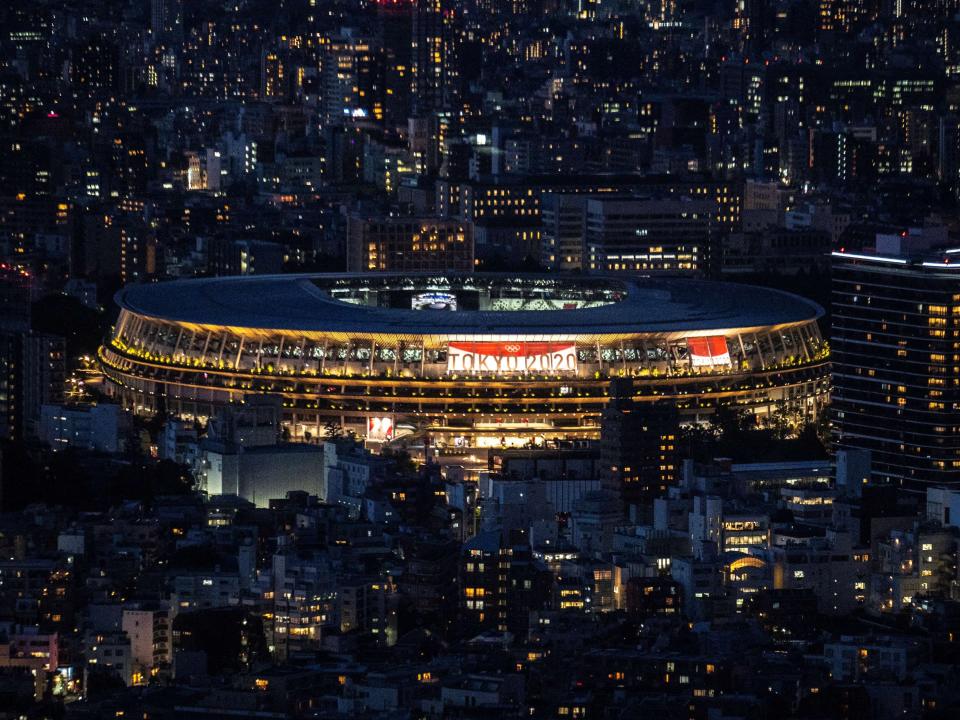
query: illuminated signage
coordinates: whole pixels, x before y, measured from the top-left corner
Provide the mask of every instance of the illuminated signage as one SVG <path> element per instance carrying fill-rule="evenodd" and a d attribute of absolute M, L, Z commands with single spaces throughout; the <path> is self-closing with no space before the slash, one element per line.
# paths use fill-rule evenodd
<path fill-rule="evenodd" d="M 392 440 L 394 436 L 394 426 L 392 418 L 386 417 L 368 417 L 367 440 L 384 441 Z"/>
<path fill-rule="evenodd" d="M 757 521 L 724 521 L 724 530 L 730 532 L 755 531 L 761 529 L 761 524 Z"/>
<path fill-rule="evenodd" d="M 704 337 L 687 337 L 687 343 L 692 367 L 724 365 L 731 366 L 731 360 L 725 336 L 706 336 Z"/>
<path fill-rule="evenodd" d="M 411 303 L 412 309 L 417 310 L 438 310 L 455 311 L 457 308 L 457 299 L 455 295 L 450 293 L 436 292 L 423 293 L 413 296 Z"/>
<path fill-rule="evenodd" d="M 521 342 L 458 342 L 449 344 L 447 358 L 447 372 L 484 373 L 504 374 L 515 373 L 572 373 L 577 371 L 576 347 L 572 344 L 537 342 Z"/>

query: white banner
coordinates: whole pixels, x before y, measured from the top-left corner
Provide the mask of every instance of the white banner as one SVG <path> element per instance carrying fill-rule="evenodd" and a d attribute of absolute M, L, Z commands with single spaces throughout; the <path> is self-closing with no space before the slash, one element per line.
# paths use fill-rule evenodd
<path fill-rule="evenodd" d="M 447 372 L 507 374 L 518 373 L 575 373 L 577 369 L 576 345 L 538 342 L 462 342 L 449 344 L 447 358 Z"/>

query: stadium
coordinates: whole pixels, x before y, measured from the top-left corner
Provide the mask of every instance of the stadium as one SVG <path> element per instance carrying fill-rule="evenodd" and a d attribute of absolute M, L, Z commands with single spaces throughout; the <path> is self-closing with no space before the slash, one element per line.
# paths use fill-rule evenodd
<path fill-rule="evenodd" d="M 735 284 L 682 279 L 541 276 L 498 274 L 320 274 L 210 278 L 128 286 L 115 296 L 121 311 L 109 341 L 99 351 L 101 365 L 111 391 L 129 408 L 144 415 L 160 411 L 204 421 L 219 405 L 242 402 L 257 393 L 282 397 L 283 422 L 294 440 L 318 440 L 331 421 L 376 444 L 405 436 L 426 436 L 438 448 L 491 448 L 596 438 L 611 379 L 632 377 L 636 402 L 673 401 L 686 421 L 704 420 L 724 404 L 764 416 L 783 408 L 812 420 L 827 400 L 829 351 L 817 327 L 823 309 L 808 300 L 778 291 Z"/>

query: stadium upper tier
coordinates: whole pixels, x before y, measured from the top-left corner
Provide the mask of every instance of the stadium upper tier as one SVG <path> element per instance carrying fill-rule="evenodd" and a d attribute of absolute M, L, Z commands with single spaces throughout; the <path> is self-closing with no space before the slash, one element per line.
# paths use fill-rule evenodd
<path fill-rule="evenodd" d="M 452 275 L 334 275 L 229 276 L 225 277 L 131 286 L 120 291 L 116 299 L 122 309 L 140 317 L 195 326 L 295 332 L 419 336 L 451 334 L 490 335 L 560 335 L 571 336 L 626 335 L 650 333 L 700 333 L 719 330 L 756 328 L 808 322 L 819 317 L 823 310 L 808 300 L 778 291 L 735 284 L 676 279 L 632 280 L 597 278 L 558 278 L 496 274 Z"/>

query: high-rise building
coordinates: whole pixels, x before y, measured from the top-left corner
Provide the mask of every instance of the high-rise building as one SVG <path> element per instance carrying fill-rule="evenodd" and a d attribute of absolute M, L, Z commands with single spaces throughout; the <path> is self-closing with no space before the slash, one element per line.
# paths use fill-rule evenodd
<path fill-rule="evenodd" d="M 414 0 L 412 24 L 412 77 L 413 111 L 415 115 L 424 116 L 443 108 L 446 88 L 448 69 L 448 55 L 452 38 L 451 28 L 452 10 L 448 5 L 449 0 Z"/>
<path fill-rule="evenodd" d="M 34 332 L 4 333 L 0 334 L 0 439 L 20 439 L 38 436 L 42 405 L 62 403 L 64 399 L 65 369 L 65 342 L 62 337 Z"/>
<path fill-rule="evenodd" d="M 859 448 L 872 452 L 872 480 L 917 490 L 932 484 L 960 484 L 960 256 L 949 250 L 933 254 L 919 249 L 912 254 L 908 246 L 910 238 L 879 238 L 877 248 L 859 253 L 839 251 L 833 254 L 833 301 L 832 332 L 834 441 L 838 448 Z"/>
<path fill-rule="evenodd" d="M 143 279 L 156 273 L 157 245 L 155 234 L 143 219 L 143 202 L 129 201 L 119 209 L 108 212 L 89 212 L 83 219 L 82 227 L 74 246 L 74 267 L 78 274 L 95 279 L 113 278 L 125 283 Z"/>
<path fill-rule="evenodd" d="M 271 98 L 284 97 L 286 93 L 286 86 L 284 73 L 285 69 L 283 59 L 276 51 L 270 50 L 263 53 L 261 64 L 261 83 L 260 94 L 262 98 Z"/>
<path fill-rule="evenodd" d="M 772 41 L 772 30 L 774 14 L 774 5 L 766 0 L 738 0 L 734 7 L 733 29 L 737 31 L 739 38 L 738 48 L 741 52 L 750 53 L 761 53 L 766 45 Z"/>
<path fill-rule="evenodd" d="M 578 194 L 544 193 L 541 199 L 541 264 L 548 269 L 571 270 L 580 270 L 583 266 L 583 225 L 586 196 Z"/>
<path fill-rule="evenodd" d="M 380 55 L 382 74 L 382 103 L 385 122 L 391 126 L 398 126 L 406 122 L 411 112 L 412 60 L 412 44 L 413 0 L 377 0 L 377 42 Z"/>
<path fill-rule="evenodd" d="M 461 595 L 460 599 L 461 623 L 468 632 L 494 631 L 520 633 L 526 630 L 530 611 L 543 608 L 549 595 L 549 573 L 534 562 L 528 544 L 507 544 L 498 531 L 487 531 L 474 536 L 462 546 L 459 568 Z"/>
<path fill-rule="evenodd" d="M 350 120 L 379 118 L 377 114 L 382 115 L 377 101 L 376 58 L 369 38 L 360 37 L 345 29 L 341 35 L 325 39 L 321 63 L 322 99 L 322 114 L 326 124 L 341 124 Z"/>
<path fill-rule="evenodd" d="M 474 260 L 473 228 L 471 223 L 451 219 L 427 218 L 396 218 L 390 217 L 368 218 L 351 217 L 349 223 L 347 249 L 347 268 L 352 271 L 438 271 L 451 270 L 468 271 L 473 268 Z"/>
<path fill-rule="evenodd" d="M 14 439 L 18 436 L 16 417 L 17 383 L 17 372 L 18 368 L 15 335 L 5 334 L 0 334 L 0 439 Z"/>
<path fill-rule="evenodd" d="M 949 188 L 954 197 L 960 196 L 960 119 L 955 115 L 940 117 L 938 129 L 937 158 L 937 174 L 939 181 Z"/>
<path fill-rule="evenodd" d="M 183 0 L 151 0 L 151 30 L 155 37 L 159 38 L 178 39 L 182 38 L 183 30 Z"/>
<path fill-rule="evenodd" d="M 92 95 L 104 95 L 116 92 L 119 86 L 120 66 L 118 47 L 114 37 L 107 33 L 93 33 L 84 40 L 79 42 L 73 47 L 69 67 L 69 79 L 77 87 Z"/>
<path fill-rule="evenodd" d="M 631 379 L 617 379 L 611 385 L 611 399 L 603 412 L 601 422 L 601 450 L 600 467 L 606 489 L 617 493 L 625 504 L 644 504 L 666 493 L 668 488 L 676 482 L 678 470 L 677 450 L 679 427 L 677 408 L 670 402 L 636 404 L 632 399 L 633 387 Z"/>

